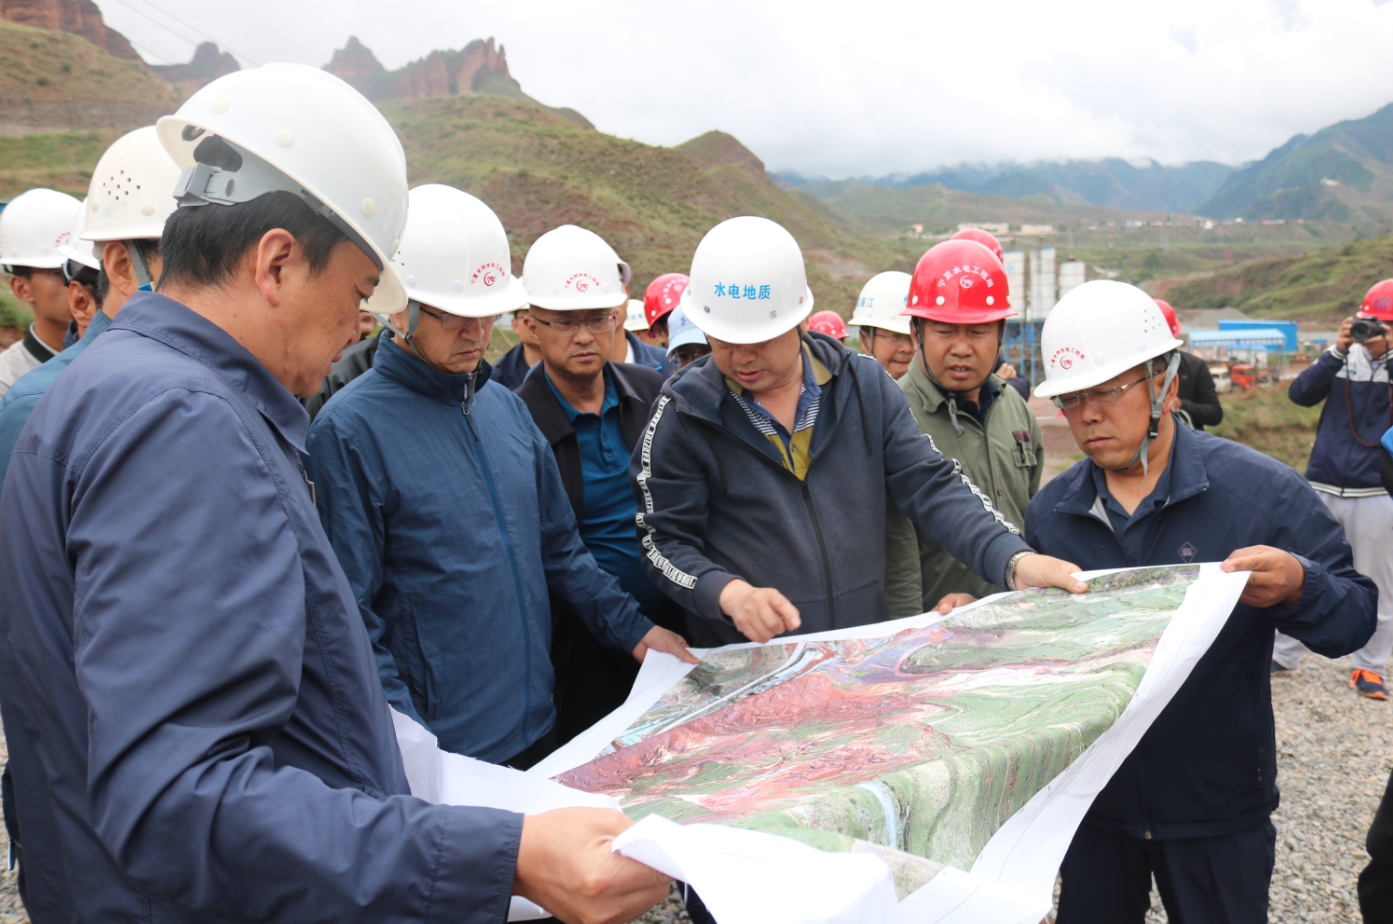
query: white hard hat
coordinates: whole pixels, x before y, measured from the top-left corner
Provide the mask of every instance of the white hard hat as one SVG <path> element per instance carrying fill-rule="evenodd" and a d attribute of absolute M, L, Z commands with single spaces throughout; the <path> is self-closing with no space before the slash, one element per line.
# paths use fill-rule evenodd
<path fill-rule="evenodd" d="M 408 202 L 406 163 L 402 145 L 383 115 L 348 83 L 316 67 L 281 63 L 230 73 L 209 83 L 187 100 L 174 115 L 161 118 L 157 124 L 160 140 L 183 171 L 176 194 L 181 206 L 243 203 L 271 191 L 284 190 L 297 195 L 356 243 L 378 266 L 382 274 L 376 293 L 380 310 L 394 313 L 407 303 L 405 288 L 389 265 L 406 221 Z M 209 135 L 223 139 L 229 150 L 218 151 L 206 145 Z"/>
<path fill-rule="evenodd" d="M 853 314 L 848 323 L 853 326 L 873 327 L 904 335 L 910 335 L 910 317 L 902 313 L 905 309 L 912 278 L 907 272 L 887 271 L 872 277 L 862 288 Z"/>
<path fill-rule="evenodd" d="M 644 309 L 644 301 L 640 299 L 629 299 L 626 318 L 624 326 L 626 330 L 636 332 L 650 329 Z"/>
<path fill-rule="evenodd" d="M 94 270 L 101 270 L 101 259 L 95 246 L 82 239 L 87 213 L 85 198 L 74 217 L 74 223 L 70 232 L 61 239 L 58 245 L 58 251 L 65 260 L 69 260 Z"/>
<path fill-rule="evenodd" d="M 404 285 L 408 298 L 451 314 L 468 317 L 491 317 L 516 308 L 523 297 L 520 284 L 510 271 L 511 260 L 506 231 L 497 216 L 484 202 L 458 189 L 437 183 L 414 187 L 409 194 L 409 217 L 392 263 Z M 366 307 L 375 313 L 381 310 L 376 291 Z"/>
<path fill-rule="evenodd" d="M 100 242 L 161 238 L 166 218 L 176 209 L 175 190 L 179 183 L 181 170 L 161 143 L 156 126 L 146 126 L 122 136 L 104 152 L 93 173 L 86 202 L 88 212 L 83 239 Z"/>
<path fill-rule="evenodd" d="M 1046 379 L 1035 391 L 1037 397 L 1050 397 L 1088 389 L 1109 380 L 1146 361 L 1180 348 L 1183 344 L 1171 334 L 1167 320 L 1151 296 L 1135 286 L 1111 280 L 1095 280 L 1082 284 L 1065 295 L 1052 309 L 1046 319 L 1040 336 Z"/>
<path fill-rule="evenodd" d="M 525 257 L 522 278 L 532 306 L 555 310 L 575 310 L 616 308 L 628 299 L 624 288 L 630 280 L 630 268 L 604 240 L 591 231 L 569 224 L 548 231 L 535 241 Z"/>
<path fill-rule="evenodd" d="M 743 216 L 723 221 L 708 232 L 695 250 L 688 285 L 679 301 L 688 318 L 709 337 L 736 344 L 761 343 L 795 328 L 813 311 L 813 295 L 808 287 L 801 249 L 790 233 L 777 223 L 761 217 Z"/>
<path fill-rule="evenodd" d="M 15 198 L 0 212 L 0 264 L 43 269 L 58 269 L 67 259 L 59 250 L 59 245 L 71 234 L 80 202 L 76 198 L 54 190 L 40 188 L 28 190 Z"/>
<path fill-rule="evenodd" d="M 667 349 L 669 355 L 680 347 L 697 343 L 705 344 L 709 342 L 703 332 L 695 326 L 680 306 L 669 314 L 669 340 Z"/>

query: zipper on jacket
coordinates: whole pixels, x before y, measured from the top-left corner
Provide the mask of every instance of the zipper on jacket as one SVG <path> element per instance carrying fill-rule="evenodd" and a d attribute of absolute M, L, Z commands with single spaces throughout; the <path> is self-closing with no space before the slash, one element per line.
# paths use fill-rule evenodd
<path fill-rule="evenodd" d="M 824 590 L 827 600 L 829 628 L 833 629 L 837 628 L 836 611 L 831 574 L 831 562 L 806 480 L 799 482 L 803 498 L 811 520 L 822 563 L 824 582 Z"/>
<path fill-rule="evenodd" d="M 524 740 L 526 739 L 530 713 L 530 682 L 531 678 L 530 655 L 530 634 L 521 580 L 514 549 L 503 515 L 494 483 L 482 446 L 481 440 L 473 423 L 468 404 L 462 400 L 460 406 L 469 431 L 474 441 L 476 452 L 507 553 L 513 577 L 524 638 L 524 706 L 522 727 Z M 523 748 L 530 746 L 530 741 Z"/>

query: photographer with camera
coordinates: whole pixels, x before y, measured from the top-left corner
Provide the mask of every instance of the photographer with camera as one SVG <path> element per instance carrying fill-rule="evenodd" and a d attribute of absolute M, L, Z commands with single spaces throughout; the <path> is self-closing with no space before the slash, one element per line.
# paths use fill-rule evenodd
<path fill-rule="evenodd" d="M 1289 396 L 1294 403 L 1309 407 L 1325 401 L 1306 476 L 1342 527 L 1353 550 L 1354 568 L 1371 578 L 1379 589 L 1377 630 L 1366 645 L 1352 655 L 1351 688 L 1374 700 L 1388 699 L 1382 676 L 1393 645 L 1393 557 L 1388 554 L 1389 525 L 1393 520 L 1393 500 L 1381 481 L 1380 439 L 1393 425 L 1393 382 L 1390 378 L 1389 323 L 1393 321 L 1393 278 L 1379 282 L 1368 291 L 1356 316 L 1344 320 L 1334 344 L 1290 384 Z M 1305 649 L 1300 642 L 1277 633 L 1271 669 L 1274 676 L 1296 672 Z"/>

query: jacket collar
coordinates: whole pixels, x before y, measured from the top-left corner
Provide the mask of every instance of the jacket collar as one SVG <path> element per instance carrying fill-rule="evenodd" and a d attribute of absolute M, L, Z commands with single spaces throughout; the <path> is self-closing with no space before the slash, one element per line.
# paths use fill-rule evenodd
<path fill-rule="evenodd" d="M 98 310 L 94 315 L 80 339 L 88 341 L 94 340 L 109 328 L 115 321 L 103 311 Z"/>
<path fill-rule="evenodd" d="M 1196 434 L 1189 428 L 1177 422 L 1169 465 L 1170 497 L 1157 509 L 1163 509 L 1207 490 L 1209 482 Z M 1090 459 L 1086 459 L 1072 471 L 1073 481 L 1054 507 L 1055 512 L 1079 515 L 1098 515 L 1095 509 L 1099 498 L 1095 483 L 1095 473 L 1101 476 L 1102 472 Z M 1103 513 L 1104 523 L 1109 522 Z"/>
<path fill-rule="evenodd" d="M 471 398 L 470 387 L 472 381 L 475 394 L 489 380 L 491 368 L 487 362 L 481 360 L 478 370 L 474 373 L 451 374 L 438 372 L 417 357 L 409 354 L 397 344 L 395 331 L 384 331 L 374 358 L 374 368 L 379 369 L 384 376 L 427 398 L 449 405 L 457 405 Z"/>
<path fill-rule="evenodd" d="M 122 308 L 118 318 L 111 322 L 111 329 L 129 331 L 162 343 L 207 367 L 260 413 L 278 432 L 285 441 L 302 453 L 310 420 L 308 414 L 296 399 L 255 356 L 220 327 L 178 302 L 156 293 L 138 291 Z"/>
<path fill-rule="evenodd" d="M 575 432 L 571 422 L 556 395 L 548 384 L 544 374 L 544 364 L 540 362 L 531 369 L 523 383 L 515 392 L 527 405 L 538 428 L 550 444 L 554 445 Z M 610 362 L 604 368 L 604 373 L 614 388 L 620 405 L 641 400 L 625 372 L 625 364 Z"/>
<path fill-rule="evenodd" d="M 930 413 L 936 413 L 940 407 L 946 403 L 948 397 L 944 390 L 927 375 L 917 354 L 916 354 L 904 378 L 908 381 L 907 391 L 913 391 L 925 409 Z M 992 387 L 999 398 L 1003 380 L 999 380 L 993 373 L 983 384 L 983 388 Z"/>
<path fill-rule="evenodd" d="M 720 404 L 730 396 L 726 380 L 710 356 L 703 358 L 669 379 L 664 388 L 671 391 L 681 411 L 720 426 Z M 850 360 L 851 351 L 838 341 L 817 332 L 808 332 L 802 338 L 803 347 L 810 359 L 825 368 L 827 382 L 840 374 Z"/>

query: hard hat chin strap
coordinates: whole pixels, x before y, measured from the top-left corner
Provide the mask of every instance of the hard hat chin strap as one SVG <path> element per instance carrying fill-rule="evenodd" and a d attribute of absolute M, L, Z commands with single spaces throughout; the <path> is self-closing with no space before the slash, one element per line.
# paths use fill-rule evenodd
<path fill-rule="evenodd" d="M 1163 404 L 1170 385 L 1177 375 L 1180 359 L 1179 351 L 1172 351 L 1169 355 L 1163 384 L 1158 392 L 1154 386 L 1154 369 L 1151 364 L 1152 360 L 1147 361 L 1147 388 L 1151 404 L 1148 430 L 1136 452 L 1126 465 L 1117 471 L 1124 471 L 1131 468 L 1140 458 L 1143 468 L 1144 480 L 1149 474 L 1149 446 L 1151 441 L 1158 437 Z"/>
<path fill-rule="evenodd" d="M 123 242 L 138 284 L 138 288 L 144 291 L 153 291 L 152 279 L 146 262 L 138 245 L 132 239 Z"/>

